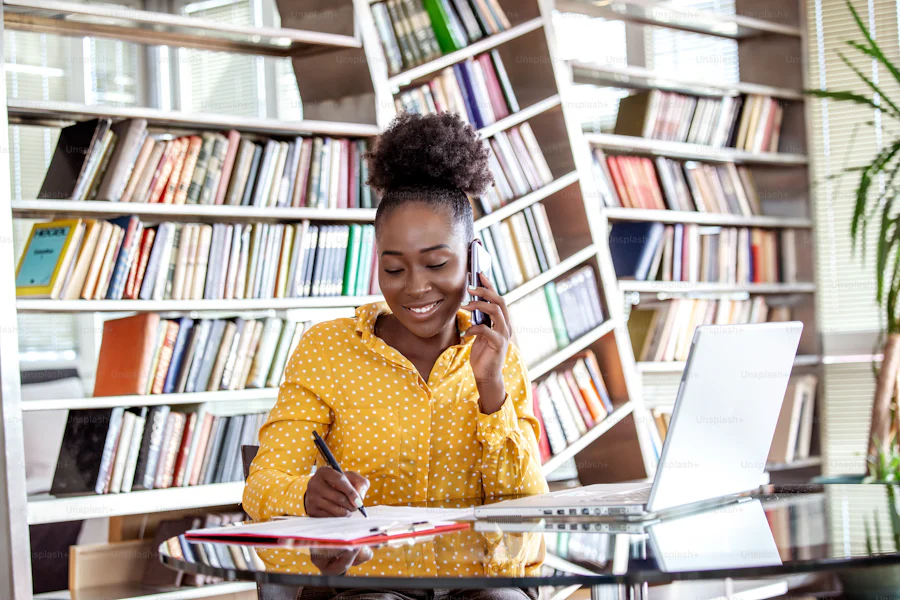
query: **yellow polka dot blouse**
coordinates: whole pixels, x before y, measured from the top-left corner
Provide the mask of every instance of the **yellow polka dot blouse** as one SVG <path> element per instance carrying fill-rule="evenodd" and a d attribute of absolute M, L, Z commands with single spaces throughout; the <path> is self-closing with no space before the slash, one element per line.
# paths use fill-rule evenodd
<path fill-rule="evenodd" d="M 533 413 L 530 381 L 518 350 L 510 344 L 502 371 L 508 397 L 500 410 L 487 416 L 479 411 L 477 386 L 468 360 L 473 337 L 444 351 L 436 362 L 426 383 L 409 360 L 374 334 L 376 317 L 391 311 L 385 302 L 361 306 L 354 318 L 337 319 L 315 325 L 303 336 L 288 364 L 276 404 L 260 432 L 260 449 L 252 464 L 243 496 L 243 509 L 256 521 L 279 515 L 304 515 L 304 496 L 313 464 L 325 464 L 314 447 L 313 430 L 323 436 L 343 469 L 367 476 L 371 486 L 364 501 L 372 505 L 547 492 L 547 485 L 540 468 L 538 445 L 539 427 Z M 458 325 L 461 331 L 470 326 L 469 312 L 458 312 Z"/>

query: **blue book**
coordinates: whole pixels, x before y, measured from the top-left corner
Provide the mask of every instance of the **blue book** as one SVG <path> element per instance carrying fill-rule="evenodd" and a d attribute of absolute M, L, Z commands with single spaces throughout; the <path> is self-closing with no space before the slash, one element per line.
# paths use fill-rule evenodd
<path fill-rule="evenodd" d="M 183 317 L 179 319 L 179 329 L 174 346 L 170 364 L 163 387 L 163 394 L 173 393 L 178 380 L 178 375 L 181 369 L 183 357 L 191 329 L 192 329 L 194 321 L 188 317 Z"/>
<path fill-rule="evenodd" d="M 477 108 L 476 98 L 472 90 L 471 81 L 466 70 L 459 64 L 454 64 L 453 68 L 458 84 L 470 121 L 476 128 L 480 128 L 484 126 L 484 122 Z"/>
<path fill-rule="evenodd" d="M 122 298 L 129 273 L 136 254 L 135 249 L 139 246 L 142 228 L 137 216 L 124 216 L 110 220 L 110 222 L 122 228 L 126 234 L 115 259 L 113 271 L 107 292 L 106 299 L 113 299 L 117 300 Z"/>
<path fill-rule="evenodd" d="M 684 224 L 674 224 L 673 245 L 673 257 L 672 280 L 675 281 L 682 281 L 682 257 L 684 238 Z"/>
<path fill-rule="evenodd" d="M 662 242 L 664 227 L 662 223 L 633 222 L 620 222 L 613 225 L 609 235 L 610 250 L 617 278 L 641 281 L 646 280 L 657 246 Z M 678 255 L 680 246 L 677 241 L 674 246 L 676 255 Z"/>

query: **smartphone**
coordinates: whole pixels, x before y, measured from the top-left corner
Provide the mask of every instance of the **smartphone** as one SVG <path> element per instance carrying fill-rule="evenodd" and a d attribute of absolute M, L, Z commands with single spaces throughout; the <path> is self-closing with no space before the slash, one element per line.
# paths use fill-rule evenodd
<path fill-rule="evenodd" d="M 477 273 L 483 273 L 489 280 L 491 271 L 491 256 L 484 248 L 480 240 L 476 239 L 471 242 L 469 249 L 469 269 L 467 277 L 467 284 L 482 287 L 482 284 Z M 488 315 L 479 310 L 472 310 L 472 321 L 473 325 L 486 324 L 489 328 L 491 325 L 491 321 Z M 484 301 L 481 297 L 469 295 L 473 301 Z"/>

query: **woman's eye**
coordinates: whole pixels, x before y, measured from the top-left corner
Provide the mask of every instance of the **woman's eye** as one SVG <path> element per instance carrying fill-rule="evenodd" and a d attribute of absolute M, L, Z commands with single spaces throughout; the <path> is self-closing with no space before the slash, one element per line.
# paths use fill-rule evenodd
<path fill-rule="evenodd" d="M 443 267 L 447 264 L 448 261 L 443 262 L 443 263 L 435 265 L 428 265 L 428 268 L 431 269 L 439 269 Z"/>
<path fill-rule="evenodd" d="M 401 273 L 403 269 L 392 269 L 394 270 L 389 269 L 385 269 L 384 272 L 392 275 Z"/>

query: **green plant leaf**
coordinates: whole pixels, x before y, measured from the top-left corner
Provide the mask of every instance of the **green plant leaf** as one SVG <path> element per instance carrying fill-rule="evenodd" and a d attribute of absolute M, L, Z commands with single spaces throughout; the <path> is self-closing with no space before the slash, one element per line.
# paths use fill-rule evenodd
<path fill-rule="evenodd" d="M 858 27 L 869 43 L 869 48 L 865 50 L 860 49 L 873 57 L 885 66 L 894 77 L 897 82 L 900 83 L 900 72 L 887 58 L 882 51 L 875 40 L 871 35 L 868 29 L 851 2 L 847 0 L 847 5 Z"/>
<path fill-rule="evenodd" d="M 841 91 L 819 90 L 809 89 L 811 90 L 803 90 L 806 94 L 817 97 L 831 99 L 838 101 L 845 101 L 865 105 L 878 110 L 885 112 L 885 107 L 878 104 L 871 99 L 865 96 L 851 92 Z"/>
<path fill-rule="evenodd" d="M 887 110 L 886 106 L 873 102 L 880 110 L 895 118 L 900 119 L 900 110 L 889 97 L 880 89 L 878 85 L 865 75 L 842 53 L 838 51 L 838 56 L 846 66 L 850 69 L 878 95 L 889 106 L 891 110 Z"/>

